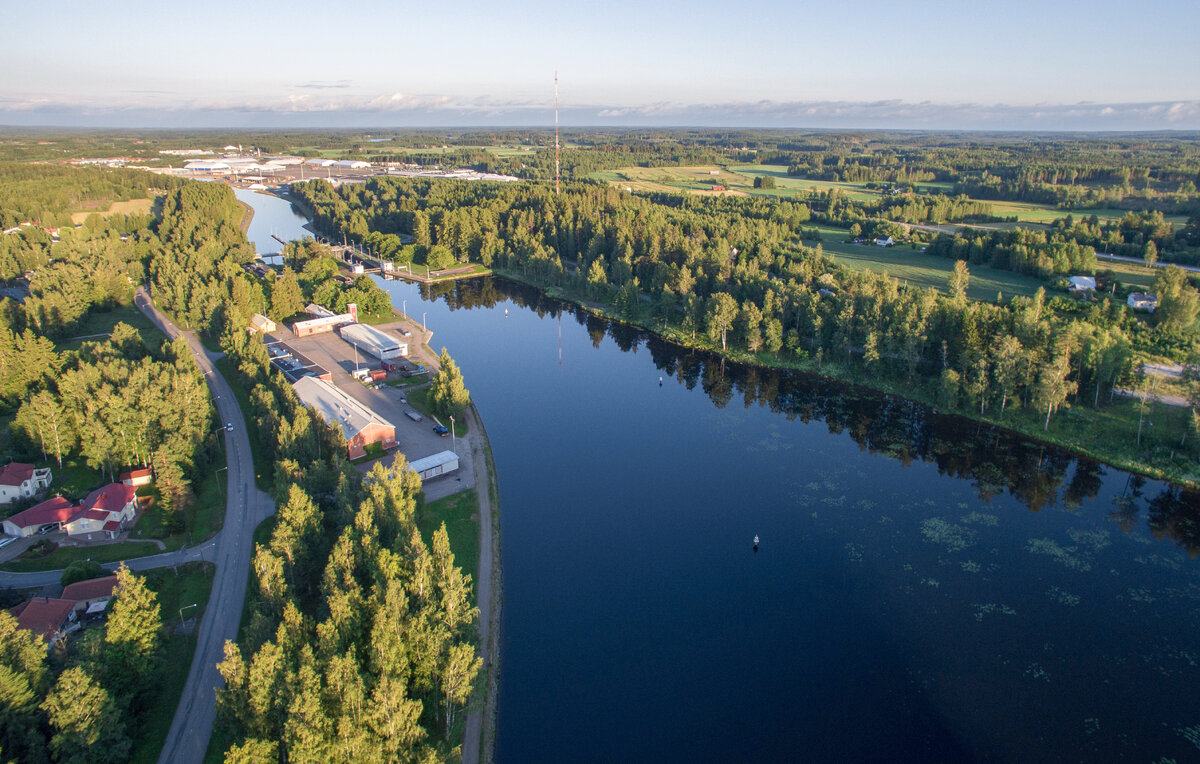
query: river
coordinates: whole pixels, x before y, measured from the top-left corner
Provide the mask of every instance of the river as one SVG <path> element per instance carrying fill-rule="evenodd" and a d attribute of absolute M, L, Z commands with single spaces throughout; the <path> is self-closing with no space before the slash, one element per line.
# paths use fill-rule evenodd
<path fill-rule="evenodd" d="M 487 428 L 499 474 L 504 581 L 496 755 L 501 764 L 538 761 L 1128 761 L 1195 760 L 1200 754 L 1200 501 L 1195 495 L 912 403 L 820 378 L 740 367 L 592 317 L 519 284 L 490 278 L 428 288 L 397 282 L 379 282 L 455 356 Z"/>
<path fill-rule="evenodd" d="M 247 238 L 255 247 L 257 253 L 264 262 L 277 265 L 279 261 L 278 254 L 284 246 L 273 236 L 278 236 L 285 241 L 296 239 L 311 238 L 311 234 L 303 228 L 307 221 L 305 217 L 298 213 L 288 201 L 275 195 L 252 190 L 235 188 L 234 193 L 238 200 L 252 207 L 255 212 L 246 233 Z"/>

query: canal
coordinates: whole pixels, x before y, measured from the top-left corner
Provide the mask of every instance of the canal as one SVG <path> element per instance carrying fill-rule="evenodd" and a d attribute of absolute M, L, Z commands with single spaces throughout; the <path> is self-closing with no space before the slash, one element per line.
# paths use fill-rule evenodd
<path fill-rule="evenodd" d="M 739 367 L 604 321 L 510 281 L 488 279 L 429 289 L 396 282 L 380 282 L 414 317 L 426 312 L 436 349 L 447 346 L 460 365 L 489 432 L 499 473 L 504 575 L 497 755 L 499 762 L 549 761 L 1017 760 L 1186 760 L 1200 754 L 1198 506 L 1197 496 L 909 402 L 819 378 Z"/>
<path fill-rule="evenodd" d="M 432 288 L 381 280 L 394 301 L 434 330 L 433 349 L 450 348 L 487 427 L 499 475 L 504 578 L 496 758 L 503 764 L 537 761 L 1186 761 L 1200 757 L 1200 502 L 1196 495 L 896 398 L 809 376 L 740 367 L 593 317 L 520 284 L 489 278 Z M 254 194 L 282 206 L 266 225 L 283 227 L 287 202 Z"/>

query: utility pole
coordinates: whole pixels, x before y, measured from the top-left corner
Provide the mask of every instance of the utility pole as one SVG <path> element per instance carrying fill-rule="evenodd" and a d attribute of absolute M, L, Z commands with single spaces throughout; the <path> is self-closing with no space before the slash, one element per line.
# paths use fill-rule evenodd
<path fill-rule="evenodd" d="M 557 71 L 555 70 L 554 82 L 555 104 L 555 191 L 557 196 L 560 192 L 559 135 L 558 93 L 558 82 Z"/>

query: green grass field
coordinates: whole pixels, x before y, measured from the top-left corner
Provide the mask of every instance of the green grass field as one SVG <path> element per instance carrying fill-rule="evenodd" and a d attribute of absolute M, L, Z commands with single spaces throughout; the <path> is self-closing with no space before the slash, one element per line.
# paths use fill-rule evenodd
<path fill-rule="evenodd" d="M 1143 265 L 1125 262 L 1097 259 L 1097 270 L 1112 270 L 1123 284 L 1136 286 L 1143 291 L 1148 291 L 1153 289 L 1156 279 L 1157 270 Z"/>
<path fill-rule="evenodd" d="M 842 241 L 849 236 L 845 230 L 821 227 L 822 249 L 840 264 L 855 268 L 863 268 L 888 275 L 911 285 L 934 288 L 944 292 L 948 291 L 947 283 L 955 265 L 953 260 L 915 251 L 906 246 L 883 247 L 849 244 Z M 977 265 L 970 268 L 971 276 L 967 296 L 973 300 L 995 302 L 999 293 L 1005 303 L 1014 295 L 1032 296 L 1044 283 L 1034 277 Z M 805 242 L 810 246 L 815 242 Z"/>
<path fill-rule="evenodd" d="M 146 542 L 117 542 L 117 543 L 85 547 L 59 547 L 47 556 L 36 559 L 25 559 L 25 555 L 0 566 L 0 570 L 15 572 L 29 572 L 61 569 L 78 560 L 91 560 L 102 564 L 154 554 L 160 551 L 156 545 Z"/>
<path fill-rule="evenodd" d="M 165 340 L 165 335 L 143 314 L 132 303 L 106 311 L 91 310 L 82 320 L 74 333 L 74 337 L 61 340 L 55 343 L 57 352 L 68 350 L 78 350 L 88 336 L 93 341 L 103 341 L 105 337 L 91 337 L 98 334 L 109 335 L 117 323 L 125 323 L 138 330 L 143 340 L 148 346 L 153 347 Z"/>
<path fill-rule="evenodd" d="M 476 578 L 479 561 L 479 509 L 478 498 L 475 488 L 427 504 L 420 510 L 417 520 L 423 539 L 431 545 L 432 536 L 442 523 L 446 524 L 451 550 L 454 555 L 456 564 L 464 573 L 472 576 L 472 602 L 475 598 L 477 586 Z"/>

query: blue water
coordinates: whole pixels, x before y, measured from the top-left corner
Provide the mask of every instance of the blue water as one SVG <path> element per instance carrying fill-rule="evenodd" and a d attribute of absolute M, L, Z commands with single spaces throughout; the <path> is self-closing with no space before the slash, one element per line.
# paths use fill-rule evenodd
<path fill-rule="evenodd" d="M 268 263 L 276 259 L 272 257 L 282 251 L 283 245 L 271 235 L 275 234 L 285 241 L 313 236 L 302 227 L 308 220 L 294 210 L 290 202 L 271 194 L 255 191 L 235 188 L 234 193 L 239 200 L 253 207 L 254 213 L 246 234 L 249 241 L 255 245 L 256 253 Z"/>
<path fill-rule="evenodd" d="M 488 278 L 430 292 L 402 282 L 380 282 L 413 317 L 425 314 L 434 349 L 449 347 L 482 414 L 498 466 L 504 579 L 496 756 L 499 762 L 714 761 L 1195 761 L 1200 755 L 1200 504 L 1196 496 L 906 402 L 824 380 L 736 367 L 588 317 L 524 287 Z"/>
<path fill-rule="evenodd" d="M 1195 497 L 1088 462 L 905 403 L 832 383 L 741 370 L 663 345 L 624 328 L 586 320 L 517 286 L 476 282 L 430 302 L 409 284 L 381 282 L 411 312 L 426 311 L 435 349 L 451 348 L 487 426 L 499 471 L 504 589 L 497 751 L 498 761 L 870 761 L 1186 760 L 1200 754 L 1193 742 L 1200 720 L 1197 564 L 1169 534 L 1148 526 L 1152 501 L 1180 500 L 1172 525 L 1196 521 Z M 1121 506 L 1134 515 L 1127 531 L 1112 514 Z M 479 300 L 499 300 L 491 307 L 460 307 Z"/>

